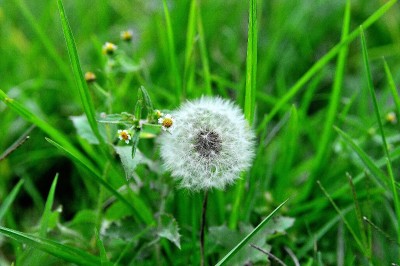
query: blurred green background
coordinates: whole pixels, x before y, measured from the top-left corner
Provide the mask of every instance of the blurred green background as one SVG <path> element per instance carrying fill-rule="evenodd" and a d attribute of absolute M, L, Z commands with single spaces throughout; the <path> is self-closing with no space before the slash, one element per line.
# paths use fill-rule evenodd
<path fill-rule="evenodd" d="M 188 45 L 188 29 L 191 1 L 168 1 L 173 33 L 177 73 L 170 62 L 167 30 L 162 0 L 141 1 L 113 0 L 73 1 L 65 0 L 64 5 L 76 43 L 83 72 L 94 71 L 101 86 L 112 90 L 112 109 L 114 113 L 133 112 L 139 85 L 146 87 L 157 109 L 174 109 L 185 99 L 197 98 L 206 92 L 206 85 L 200 38 L 197 31 L 193 43 Z M 270 123 L 258 135 L 260 147 L 252 169 L 246 176 L 246 195 L 241 206 L 245 210 L 240 222 L 255 225 L 287 197 L 293 198 L 283 210 L 284 215 L 295 218 L 295 225 L 283 236 L 277 235 L 269 242 L 273 252 L 290 264 L 291 260 L 283 247 L 289 246 L 303 263 L 318 260 L 319 253 L 327 266 L 339 262 L 340 239 L 345 240 L 342 264 L 366 263 L 342 223 L 337 220 L 338 215 L 315 183 L 308 184 L 306 180 L 313 168 L 326 116 L 336 69 L 336 58 L 330 62 L 282 107 Z M 87 154 L 91 146 L 78 136 L 70 118 L 83 113 L 71 68 L 63 35 L 56 1 L 0 0 L 0 89 L 66 135 L 71 143 Z M 345 1 L 308 1 L 273 0 L 258 2 L 258 60 L 255 128 L 301 76 L 316 62 L 340 41 Z M 0 163 L 0 204 L 20 179 L 25 181 L 22 189 L 2 223 L 8 227 L 27 232 L 34 232 L 42 214 L 48 191 L 56 173 L 60 174 L 53 206 L 61 206 L 60 223 L 69 222 L 80 210 L 96 208 L 96 183 L 90 194 L 84 172 L 75 166 L 66 156 L 45 140 L 48 135 L 35 127 L 30 133 L 30 139 Z M 203 35 L 213 94 L 232 99 L 243 107 L 245 86 L 248 9 L 248 1 L 204 1 L 198 1 Z M 379 161 L 384 155 L 367 85 L 359 38 L 350 43 L 338 111 L 334 124 L 346 132 L 375 161 Z M 386 114 L 396 110 L 383 67 L 382 56 L 386 59 L 397 85 L 400 78 L 400 6 L 396 4 L 365 32 L 372 74 L 380 108 L 391 151 L 395 153 L 400 139 L 399 125 L 385 120 Z M 155 214 L 159 211 L 157 201 L 164 196 L 167 212 L 174 215 L 182 229 L 183 251 L 162 247 L 170 252 L 160 264 L 193 264 L 191 230 L 196 231 L 192 220 L 198 220 L 200 214 L 186 208 L 190 206 L 200 209 L 201 196 L 176 189 L 175 184 L 165 173 L 163 178 L 174 195 L 152 193 L 151 185 L 160 176 L 141 166 L 137 173 L 145 180 L 139 194 Z M 352 198 L 345 172 L 355 176 L 363 174 L 366 167 L 355 153 L 334 131 L 317 177 L 332 195 L 346 186 L 346 191 L 334 199 L 341 208 L 350 208 L 348 220 L 357 227 Z M 397 224 L 392 201 L 384 194 L 390 192 L 372 182 L 369 186 L 361 182 L 356 186 L 362 206 L 372 212 L 371 220 L 396 240 Z M 0 102 L 0 154 L 32 126 L 4 104 Z M 106 41 L 115 42 L 139 70 L 115 74 L 114 83 L 109 84 L 104 68 L 107 59 L 100 49 Z M 227 224 L 235 197 L 235 185 L 224 192 L 212 192 L 208 226 Z M 395 260 L 399 248 L 373 228 L 374 265 L 387 265 Z M 387 1 L 357 1 L 351 1 L 351 30 L 357 29 L 359 25 Z M 15 260 L 16 246 L 0 238 L 0 263 Z M 138 147 L 150 158 L 158 162 L 157 147 L 154 140 L 143 140 Z M 89 87 L 97 112 L 108 112 L 106 104 L 93 87 Z M 120 42 L 120 32 L 129 29 L 133 31 L 133 43 Z M 217 248 L 210 250 L 210 263 L 216 263 L 224 253 Z M 176 86 L 185 87 L 186 95 L 176 95 Z M 393 156 L 394 175 L 398 177 L 397 157 Z M 291 115 L 292 105 L 296 106 L 297 118 Z M 193 47 L 193 52 L 187 62 L 188 47 Z M 87 156 L 92 160 L 98 149 L 93 146 L 94 152 Z M 124 176 L 117 159 L 113 163 Z M 304 249 L 310 242 L 316 245 Z M 143 265 L 152 265 L 150 259 Z M 216 201 L 224 204 L 213 206 Z"/>

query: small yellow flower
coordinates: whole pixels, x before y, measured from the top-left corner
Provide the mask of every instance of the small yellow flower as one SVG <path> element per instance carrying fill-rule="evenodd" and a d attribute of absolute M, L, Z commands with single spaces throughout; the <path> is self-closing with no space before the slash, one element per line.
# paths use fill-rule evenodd
<path fill-rule="evenodd" d="M 127 31 L 122 31 L 120 35 L 122 40 L 128 42 L 132 40 L 133 35 L 133 31 L 131 30 L 125 30 Z"/>
<path fill-rule="evenodd" d="M 126 144 L 129 144 L 130 139 L 131 141 L 131 136 L 127 130 L 118 130 L 119 139 L 125 141 Z"/>
<path fill-rule="evenodd" d="M 165 131 L 168 131 L 172 133 L 172 132 L 174 128 L 174 120 L 170 114 L 168 114 L 163 117 L 158 119 L 158 123 L 162 125 L 162 129 Z"/>
<path fill-rule="evenodd" d="M 113 55 L 117 48 L 118 47 L 114 44 L 110 42 L 106 42 L 103 46 L 102 49 L 103 53 L 109 55 Z"/>
<path fill-rule="evenodd" d="M 386 120 L 389 122 L 393 124 L 396 124 L 397 122 L 397 118 L 395 113 L 393 112 L 389 112 L 386 116 Z"/>
<path fill-rule="evenodd" d="M 90 72 L 86 72 L 84 77 L 86 81 L 86 82 L 90 83 L 95 81 L 96 79 L 96 75 L 92 72 L 88 71 Z"/>

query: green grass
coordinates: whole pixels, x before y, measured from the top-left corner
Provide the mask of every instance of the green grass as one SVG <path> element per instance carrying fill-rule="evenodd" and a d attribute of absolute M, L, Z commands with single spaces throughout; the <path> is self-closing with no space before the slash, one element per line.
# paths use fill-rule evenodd
<path fill-rule="evenodd" d="M 35 1 L 17 0 L 0 2 L 0 33 L 2 37 L 0 68 L 0 216 L 0 265 L 163 265 L 200 265 L 199 236 L 203 193 L 183 191 L 161 164 L 158 135 L 163 134 L 158 126 L 145 125 L 139 130 L 138 125 L 148 119 L 155 124 L 154 109 L 168 113 L 185 101 L 208 95 L 229 98 L 242 108 L 244 116 L 256 133 L 256 153 L 251 170 L 241 173 L 240 180 L 223 190 L 209 190 L 205 236 L 206 265 L 267 265 L 268 252 L 288 265 L 320 265 L 390 265 L 400 260 L 400 221 L 399 181 L 400 135 L 400 99 L 399 95 L 400 67 L 399 10 L 397 0 L 379 1 L 346 0 L 338 1 L 198 1 Z M 130 128 L 135 132 L 130 146 L 118 141 L 117 130 Z M 113 56 L 102 54 L 102 46 L 107 40 L 119 46 Z M 120 31 L 133 29 L 133 42 L 120 41 Z M 89 70 L 97 76 L 95 83 L 86 83 L 84 75 Z M 100 124 L 99 120 L 126 121 Z M 112 112 L 119 115 L 103 117 Z M 136 118 L 122 113 L 133 113 Z"/>

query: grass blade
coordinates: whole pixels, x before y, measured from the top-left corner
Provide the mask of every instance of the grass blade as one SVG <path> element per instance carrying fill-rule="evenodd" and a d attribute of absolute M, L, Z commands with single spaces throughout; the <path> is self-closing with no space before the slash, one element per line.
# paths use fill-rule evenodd
<path fill-rule="evenodd" d="M 396 108 L 397 117 L 400 118 L 400 97 L 397 90 L 392 74 L 388 65 L 385 59 L 383 57 L 384 67 L 385 71 L 387 80 L 389 85 Z"/>
<path fill-rule="evenodd" d="M 61 22 L 64 35 L 70 60 L 73 73 L 84 110 L 91 128 L 93 132 L 101 144 L 104 144 L 104 140 L 100 134 L 97 124 L 94 106 L 92 100 L 90 96 L 89 90 L 81 70 L 80 63 L 72 31 L 69 25 L 62 2 L 62 0 L 58 0 L 58 5 Z"/>
<path fill-rule="evenodd" d="M 305 189 L 302 194 L 302 198 L 307 198 L 315 183 L 315 179 L 320 176 L 320 172 L 326 164 L 326 160 L 329 156 L 333 133 L 334 133 L 333 128 L 334 122 L 337 116 L 344 76 L 348 52 L 348 45 L 341 47 L 338 57 L 336 71 L 332 89 L 330 97 L 328 109 L 323 129 L 314 160 L 312 170 Z M 350 13 L 351 9 L 350 0 L 347 0 L 344 15 L 341 39 L 341 41 L 345 40 L 348 35 L 350 24 Z"/>
<path fill-rule="evenodd" d="M 218 266 L 224 265 L 246 244 L 247 244 L 254 235 L 264 227 L 273 216 L 289 199 L 287 199 L 282 203 L 265 218 L 255 229 L 251 232 L 237 245 L 222 259 L 215 265 Z"/>
<path fill-rule="evenodd" d="M 248 37 L 247 51 L 246 64 L 246 77 L 245 96 L 245 100 L 244 111 L 246 119 L 248 120 L 250 125 L 252 125 L 254 118 L 255 107 L 256 87 L 257 61 L 257 40 L 258 36 L 257 21 L 257 0 L 249 0 L 249 14 Z"/>
<path fill-rule="evenodd" d="M 151 212 L 140 198 L 135 196 L 132 200 L 132 204 L 126 199 L 107 182 L 103 179 L 99 173 L 90 167 L 76 155 L 76 154 L 50 139 L 46 138 L 48 142 L 65 153 L 69 158 L 88 172 L 90 177 L 96 182 L 104 187 L 119 200 L 130 210 L 132 211 L 132 213 L 137 215 L 141 220 L 147 224 L 152 224 L 154 221 Z"/>
<path fill-rule="evenodd" d="M 24 106 L 17 101 L 8 97 L 0 88 L 0 99 L 9 107 L 16 112 L 23 118 L 28 121 L 34 124 L 58 142 L 62 144 L 62 145 L 71 149 L 75 149 L 67 140 L 68 138 L 62 133 L 42 119 L 37 116 L 30 111 Z"/>
<path fill-rule="evenodd" d="M 341 218 L 343 222 L 344 223 L 356 242 L 362 252 L 363 251 L 366 255 L 368 251 L 365 251 L 369 249 L 363 245 L 363 244 L 357 236 L 352 228 L 346 219 L 343 213 L 336 204 L 328 193 L 319 181 L 317 181 L 318 184 L 321 189 L 330 202 L 337 212 Z"/>
<path fill-rule="evenodd" d="M 57 257 L 69 262 L 75 263 L 79 265 L 95 266 L 100 265 L 100 259 L 90 254 L 78 249 L 58 243 L 52 240 L 23 233 L 18 231 L 3 227 L 0 227 L 0 234 L 11 238 L 21 243 L 25 244 L 43 251 Z"/>
<path fill-rule="evenodd" d="M 178 70 L 178 63 L 177 56 L 175 50 L 175 44 L 174 37 L 171 20 L 166 0 L 163 0 L 163 6 L 165 18 L 167 35 L 168 53 L 169 58 L 171 66 L 171 80 L 175 83 L 173 84 L 176 88 L 176 94 L 179 98 L 175 99 L 179 101 L 182 96 L 181 79 L 180 74 Z"/>
<path fill-rule="evenodd" d="M 44 237 L 46 236 L 51 214 L 51 209 L 53 205 L 54 200 L 55 190 L 57 184 L 58 178 L 58 173 L 57 173 L 53 181 L 45 204 L 45 208 L 43 213 L 41 221 L 40 226 L 39 236 Z"/>
<path fill-rule="evenodd" d="M 1 222 L 10 206 L 15 199 L 21 189 L 22 186 L 24 182 L 24 180 L 20 180 L 14 187 L 7 197 L 5 198 L 3 202 L 0 206 L 0 222 Z"/>
<path fill-rule="evenodd" d="M 339 128 L 335 127 L 335 129 L 347 144 L 355 151 L 366 167 L 371 173 L 375 178 L 378 184 L 384 187 L 384 184 L 387 184 L 387 178 L 383 171 L 378 167 L 375 163 L 351 138 L 351 137 L 341 130 Z"/>
<path fill-rule="evenodd" d="M 391 159 L 390 154 L 388 150 L 388 146 L 383 128 L 383 126 L 375 92 L 373 85 L 371 71 L 370 71 L 368 54 L 366 42 L 364 32 L 361 27 L 361 43 L 362 47 L 363 59 L 365 70 L 367 75 L 368 87 L 373 103 L 375 113 L 378 123 L 382 140 L 384 152 L 387 160 L 387 167 L 389 175 L 391 188 L 392 189 L 395 211 L 397 218 L 397 238 L 400 243 L 400 204 L 392 168 Z"/>
<path fill-rule="evenodd" d="M 257 0 L 249 0 L 249 14 L 248 37 L 247 51 L 246 74 L 245 99 L 244 109 L 245 117 L 251 126 L 253 124 L 255 108 L 256 86 L 257 58 Z M 239 216 L 239 211 L 241 202 L 243 197 L 245 185 L 245 179 L 240 179 L 237 184 L 235 194 L 236 194 L 232 212 L 229 223 L 230 228 L 236 228 Z"/>
<path fill-rule="evenodd" d="M 340 51 L 342 46 L 346 45 L 352 41 L 358 36 L 360 35 L 360 28 L 358 28 L 351 32 L 348 37 L 343 40 L 336 45 L 327 53 L 320 59 L 298 80 L 279 101 L 271 111 L 265 116 L 263 120 L 260 124 L 257 129 L 257 133 L 261 133 L 268 123 L 289 100 L 293 98 L 310 79 L 337 55 Z M 390 0 L 375 12 L 369 17 L 361 24 L 364 29 L 368 28 L 373 24 L 389 10 L 398 0 Z"/>
<path fill-rule="evenodd" d="M 203 74 L 205 86 L 205 94 L 208 95 L 212 95 L 211 81 L 211 77 L 210 73 L 209 64 L 207 53 L 207 49 L 205 41 L 203 26 L 201 11 L 201 7 L 198 1 L 196 1 L 197 3 L 197 24 L 199 39 L 199 45 L 202 64 L 203 70 Z"/>

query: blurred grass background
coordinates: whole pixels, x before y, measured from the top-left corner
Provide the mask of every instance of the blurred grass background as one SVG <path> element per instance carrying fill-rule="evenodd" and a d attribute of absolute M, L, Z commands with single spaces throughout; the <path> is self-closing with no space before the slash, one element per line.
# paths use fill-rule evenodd
<path fill-rule="evenodd" d="M 355 177 L 367 171 L 369 176 L 355 185 L 364 216 L 371 212 L 369 218 L 395 240 L 398 229 L 390 190 L 375 184 L 373 175 L 352 148 L 333 129 L 323 161 L 316 172 L 313 164 L 318 151 L 329 104 L 337 63 L 334 58 L 281 108 L 276 116 L 258 132 L 258 153 L 251 171 L 245 177 L 245 194 L 241 203 L 239 223 L 255 225 L 287 197 L 291 198 L 282 211 L 284 215 L 295 218 L 295 224 L 283 235 L 278 234 L 267 241 L 272 247 L 271 252 L 289 264 L 293 263 L 283 247 L 290 247 L 302 263 L 310 262 L 331 265 L 341 262 L 346 265 L 367 263 L 365 257 L 355 244 L 336 212 L 315 182 L 319 179 L 341 209 L 348 211 L 346 216 L 355 229 L 357 224 L 354 202 L 346 173 Z M 119 113 L 124 111 L 133 112 L 138 86 L 146 86 L 156 108 L 175 109 L 185 98 L 192 99 L 206 93 L 209 85 L 213 94 L 233 99 L 243 108 L 246 77 L 246 60 L 248 9 L 248 1 L 199 1 L 193 36 L 188 31 L 192 1 L 167 1 L 173 33 L 172 51 L 162 1 L 97 0 L 93 1 L 63 1 L 75 39 L 83 71 L 95 71 L 101 86 L 110 86 L 103 68 L 106 59 L 100 50 L 105 41 L 115 42 L 142 68 L 138 71 L 117 74 L 111 90 L 113 95 L 112 112 Z M 93 156 L 100 149 L 90 147 L 83 139 L 79 138 L 69 117 L 83 114 L 70 65 L 62 30 L 56 1 L 0 0 L 0 89 L 66 135 L 69 141 L 85 153 L 93 161 L 100 164 Z M 340 41 L 344 15 L 345 1 L 303 1 L 274 0 L 258 2 L 258 58 L 256 82 L 256 112 L 254 126 L 256 130 L 264 117 L 311 66 Z M 28 141 L 0 163 L 0 204 L 21 178 L 25 181 L 22 189 L 2 223 L 8 227 L 26 232 L 34 232 L 42 214 L 48 191 L 56 173 L 60 174 L 55 195 L 55 206 L 63 205 L 59 223 L 69 223 L 81 210 L 96 209 L 98 186 L 85 180 L 85 173 L 45 140 L 48 135 L 34 127 Z M 369 92 L 362 57 L 360 41 L 358 37 L 350 43 L 334 124 L 351 136 L 352 140 L 367 153 L 387 176 L 385 164 L 378 164 L 385 158 Z M 137 171 L 145 185 L 138 188 L 138 194 L 155 214 L 160 211 L 159 200 L 163 203 L 166 212 L 174 216 L 181 228 L 182 251 L 167 243 L 161 243 L 161 264 L 197 264 L 196 234 L 200 215 L 201 196 L 176 189 L 173 181 L 165 174 L 161 176 L 140 165 Z M 394 177 L 398 180 L 399 124 L 385 120 L 387 113 L 396 110 L 383 65 L 382 56 L 386 59 L 396 85 L 400 78 L 400 7 L 396 4 L 365 32 L 372 75 L 392 158 Z M 0 152 L 4 151 L 32 125 L 1 102 L 0 107 Z M 234 185 L 225 192 L 212 191 L 208 213 L 208 227 L 228 224 L 236 194 Z M 399 259 L 398 246 L 375 229 L 371 229 L 373 248 L 373 265 L 386 265 Z M 388 1 L 356 1 L 351 1 L 350 32 Z M 0 239 L 0 263 L 15 260 L 18 245 Z M 138 148 L 150 158 L 158 160 L 157 149 L 152 140 L 143 140 Z M 223 251 L 209 243 L 209 263 L 215 263 L 224 255 Z M 132 28 L 134 35 L 132 45 L 119 41 L 120 31 Z M 91 91 L 97 112 L 107 111 L 100 97 Z M 96 252 L 89 242 L 94 234 L 87 236 L 86 249 Z M 156 259 L 151 257 L 142 263 L 149 266 Z M 313 182 L 308 182 L 309 173 L 317 173 Z M 113 165 L 123 173 L 116 159 Z M 113 180 L 115 186 L 124 181 Z M 169 186 L 165 189 L 159 179 Z M 60 232 L 57 239 L 65 239 Z"/>

